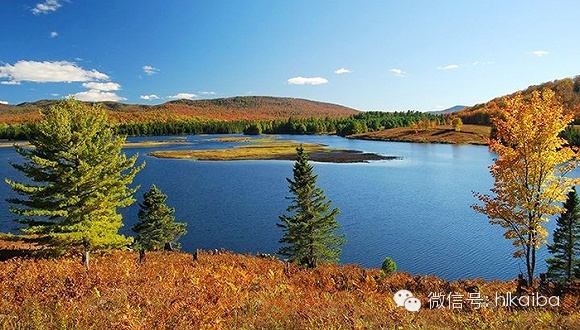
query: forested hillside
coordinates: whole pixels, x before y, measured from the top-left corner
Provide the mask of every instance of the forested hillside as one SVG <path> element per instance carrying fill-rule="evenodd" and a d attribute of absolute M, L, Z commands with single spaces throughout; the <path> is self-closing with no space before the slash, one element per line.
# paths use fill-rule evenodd
<path fill-rule="evenodd" d="M 575 118 L 575 124 L 580 123 L 580 75 L 573 78 L 567 78 L 544 83 L 539 85 L 533 85 L 522 91 L 524 99 L 529 99 L 533 91 L 547 88 L 551 89 L 556 93 L 556 97 L 562 102 L 567 113 L 573 113 Z M 506 106 L 505 98 L 513 97 L 515 93 L 495 98 L 488 102 L 483 104 L 479 104 L 455 114 L 462 118 L 464 124 L 479 124 L 490 125 L 490 116 L 495 113 L 500 109 Z"/>
<path fill-rule="evenodd" d="M 140 122 L 184 120 L 188 119 L 223 120 L 233 121 L 238 120 L 278 120 L 290 118 L 341 118 L 360 113 L 357 110 L 338 105 L 301 99 L 257 96 L 245 96 L 243 97 L 222 98 L 206 100 L 176 100 L 157 105 L 149 105 L 127 104 L 115 102 L 101 102 L 102 106 L 108 111 L 110 120 L 119 123 L 135 123 Z M 39 120 L 40 116 L 39 110 L 46 108 L 57 103 L 57 100 L 42 100 L 32 103 L 23 103 L 15 106 L 0 104 L 0 123 L 9 124 L 24 123 Z"/>
<path fill-rule="evenodd" d="M 235 98 L 192 101 L 188 100 L 178 100 L 155 106 L 131 105 L 113 102 L 104 102 L 100 104 L 107 110 L 109 120 L 116 133 L 134 136 L 151 135 L 208 134 L 230 134 L 235 133 L 258 134 L 335 134 L 343 136 L 391 128 L 408 126 L 422 119 L 441 119 L 440 116 L 415 111 L 399 112 L 381 112 L 375 111 L 363 112 L 337 105 L 299 99 L 268 97 L 233 97 Z M 28 139 L 31 128 L 41 118 L 40 109 L 54 105 L 57 101 L 40 101 L 33 103 L 26 103 L 15 106 L 0 106 L 0 139 L 23 140 Z"/>

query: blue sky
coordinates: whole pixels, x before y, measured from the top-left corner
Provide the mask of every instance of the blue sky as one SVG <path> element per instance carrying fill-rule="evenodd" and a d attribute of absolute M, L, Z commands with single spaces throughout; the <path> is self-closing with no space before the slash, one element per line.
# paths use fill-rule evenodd
<path fill-rule="evenodd" d="M 77 99 L 94 101 L 115 100 L 127 103 L 157 104 L 178 98 L 196 99 L 252 95 L 297 97 L 340 104 L 362 110 L 438 110 L 459 104 L 471 105 L 536 84 L 580 74 L 580 44 L 577 33 L 580 1 L 461 1 L 285 1 L 244 1 L 240 0 L 174 1 L 19 0 L 1 2 L 0 7 L 0 102 L 14 104 L 42 99 L 58 99 L 73 94 Z"/>

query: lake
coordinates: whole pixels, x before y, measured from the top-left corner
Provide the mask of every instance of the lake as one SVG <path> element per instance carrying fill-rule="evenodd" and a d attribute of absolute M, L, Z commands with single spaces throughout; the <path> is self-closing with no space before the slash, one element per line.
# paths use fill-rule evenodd
<path fill-rule="evenodd" d="M 433 274 L 452 280 L 463 278 L 508 279 L 515 278 L 520 270 L 525 271 L 525 265 L 510 256 L 515 249 L 503 236 L 503 229 L 489 224 L 485 216 L 474 212 L 470 206 L 477 202 L 471 191 L 486 193 L 494 183 L 488 169 L 494 157 L 485 146 L 428 144 L 350 140 L 334 136 L 280 136 L 288 139 L 325 144 L 329 146 L 403 157 L 397 160 L 355 164 L 314 163 L 319 185 L 333 205 L 341 210 L 338 220 L 348 242 L 343 247 L 341 263 L 355 263 L 367 267 L 379 267 L 387 255 L 397 263 L 398 270 L 419 274 Z M 174 145 L 151 148 L 125 148 L 127 154 L 140 153 L 140 160 L 148 164 L 137 176 L 135 182 L 141 185 L 138 200 L 153 182 L 168 196 L 167 205 L 176 208 L 176 220 L 188 222 L 187 235 L 180 240 L 184 251 L 223 248 L 239 253 L 275 253 L 282 232 L 275 224 L 288 205 L 288 185 L 285 178 L 292 175 L 293 161 L 243 161 L 221 162 L 159 159 L 147 156 L 147 152 L 155 150 L 228 147 L 237 144 L 210 141 L 222 135 L 184 136 L 193 145 Z M 14 195 L 5 183 L 0 188 L 0 231 L 14 230 L 15 224 L 4 199 Z M 12 148 L 0 148 L 0 177 L 18 178 L 19 174 L 7 162 L 20 160 Z M 126 224 L 121 232 L 131 234 L 130 228 L 136 222 L 138 205 L 122 210 Z M 538 272 L 546 272 L 545 260 L 548 255 L 545 246 L 539 251 Z M 176 137 L 138 137 L 129 141 L 166 140 Z M 551 220 L 547 227 L 551 234 L 556 224 Z"/>

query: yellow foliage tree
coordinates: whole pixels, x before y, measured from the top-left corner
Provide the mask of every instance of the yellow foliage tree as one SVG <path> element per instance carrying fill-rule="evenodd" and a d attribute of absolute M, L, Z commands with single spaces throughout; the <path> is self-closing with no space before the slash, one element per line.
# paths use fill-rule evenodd
<path fill-rule="evenodd" d="M 451 124 L 453 127 L 455 131 L 461 131 L 463 123 L 460 117 L 454 117 L 451 122 Z"/>
<path fill-rule="evenodd" d="M 577 166 L 577 155 L 559 135 L 573 119 L 570 115 L 564 115 L 562 106 L 556 99 L 553 91 L 547 89 L 540 92 L 533 92 L 531 99 L 524 100 L 520 93 L 507 100 L 507 107 L 491 120 L 497 129 L 497 137 L 490 142 L 490 150 L 497 153 L 498 157 L 489 169 L 495 180 L 494 187 L 490 190 L 495 196 L 473 193 L 484 205 L 472 205 L 475 210 L 487 215 L 491 223 L 499 225 L 506 229 L 504 237 L 513 241 L 513 245 L 518 248 L 513 257 L 525 259 L 528 283 L 533 286 L 537 249 L 546 243 L 547 231 L 544 225 L 550 217 L 563 211 L 558 204 L 566 200 L 566 194 L 575 185 L 580 183 L 579 179 L 568 178 L 564 175 Z"/>

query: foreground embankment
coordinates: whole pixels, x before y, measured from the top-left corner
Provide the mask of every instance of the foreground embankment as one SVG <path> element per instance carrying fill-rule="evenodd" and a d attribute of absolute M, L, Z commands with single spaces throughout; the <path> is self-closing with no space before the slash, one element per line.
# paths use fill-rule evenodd
<path fill-rule="evenodd" d="M 505 295 L 516 290 L 516 282 L 473 280 L 451 282 L 432 276 L 414 276 L 404 272 L 382 277 L 380 270 L 363 268 L 351 265 L 341 266 L 324 265 L 312 270 L 304 270 L 270 257 L 263 258 L 218 252 L 197 254 L 197 258 L 190 254 L 171 252 L 148 253 L 144 264 L 138 264 L 138 253 L 126 251 L 93 257 L 89 271 L 83 267 L 78 258 L 43 259 L 15 258 L 0 262 L 0 328 L 61 329 L 297 329 L 377 329 L 381 328 L 506 329 L 545 328 L 580 329 L 579 292 L 559 297 L 559 307 L 523 307 L 496 305 L 495 294 Z M 417 313 L 396 305 L 393 297 L 401 288 L 410 291 L 423 304 Z M 450 295 L 455 305 L 443 303 L 440 308 L 433 307 L 433 295 Z M 475 293 L 480 297 L 491 297 L 489 306 L 475 305 Z"/>

